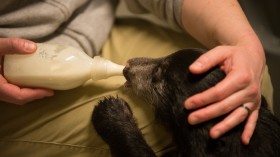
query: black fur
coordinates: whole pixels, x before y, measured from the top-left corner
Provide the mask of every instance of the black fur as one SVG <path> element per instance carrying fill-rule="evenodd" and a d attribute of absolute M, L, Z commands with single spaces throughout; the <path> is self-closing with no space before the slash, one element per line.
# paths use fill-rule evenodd
<path fill-rule="evenodd" d="M 189 124 L 186 119 L 190 111 L 183 108 L 183 102 L 189 97 L 195 94 L 203 91 L 215 85 L 225 77 L 225 74 L 217 67 L 202 75 L 194 75 L 188 71 L 189 65 L 203 53 L 203 50 L 197 49 L 184 49 L 166 57 L 154 59 L 144 58 L 135 58 L 128 61 L 128 64 L 124 70 L 124 75 L 127 80 L 126 85 L 131 87 L 134 92 L 148 101 L 154 108 L 157 120 L 161 121 L 162 123 L 173 135 L 177 148 L 174 152 L 169 153 L 163 156 L 198 157 L 280 157 L 280 121 L 268 110 L 266 100 L 262 97 L 262 104 L 259 113 L 259 117 L 255 131 L 249 145 L 242 145 L 240 138 L 244 127 L 244 123 L 242 123 L 218 139 L 214 140 L 210 138 L 209 133 L 210 128 L 219 121 L 224 118 L 224 116 L 193 126 Z M 119 157 L 153 157 L 155 155 L 144 140 L 133 117 L 128 105 L 122 99 L 110 97 L 105 99 L 98 104 L 94 111 L 92 122 L 100 136 L 107 142 L 110 147 L 112 152 L 112 156 Z"/>
<path fill-rule="evenodd" d="M 151 157 L 156 157 L 155 156 L 151 148 L 147 144 L 138 128 L 134 118 L 131 110 L 126 102 L 119 98 L 108 97 L 99 102 L 98 106 L 96 106 L 92 117 L 92 121 L 95 127 L 98 134 L 102 137 L 105 142 L 107 142 L 110 148 L 112 156 L 117 157 L 143 157 L 142 154 L 147 154 L 144 156 Z"/>

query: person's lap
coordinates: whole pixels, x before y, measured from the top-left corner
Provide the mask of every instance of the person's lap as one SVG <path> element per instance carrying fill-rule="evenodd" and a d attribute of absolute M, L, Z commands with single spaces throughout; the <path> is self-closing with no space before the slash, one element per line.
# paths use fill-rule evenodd
<path fill-rule="evenodd" d="M 158 155 L 172 148 L 172 142 L 171 137 L 154 119 L 152 108 L 142 100 L 131 93 L 130 90 L 122 86 L 125 81 L 124 77 L 111 77 L 111 78 L 94 82 L 89 81 L 82 86 L 73 90 L 63 91 L 57 91 L 53 97 L 36 101 L 21 107 L 0 102 L 0 157 L 4 156 L 15 157 L 19 156 L 23 157 L 28 156 L 69 156 L 90 157 L 94 156 L 103 157 L 110 156 L 110 152 L 108 147 L 96 133 L 91 123 L 91 118 L 92 110 L 99 100 L 107 96 L 117 96 L 126 100 L 130 105 L 144 136 L 148 143 Z M 180 34 L 151 24 L 140 20 L 135 20 L 127 19 L 125 20 L 117 20 L 114 28 L 102 51 L 102 56 L 111 60 L 117 63 L 125 65 L 127 60 L 134 57 L 161 57 L 183 48 L 202 47 L 194 40 L 184 34 Z M 269 76 L 265 78 L 266 86 L 270 86 Z M 271 86 L 266 90 L 266 93 L 271 94 Z"/>

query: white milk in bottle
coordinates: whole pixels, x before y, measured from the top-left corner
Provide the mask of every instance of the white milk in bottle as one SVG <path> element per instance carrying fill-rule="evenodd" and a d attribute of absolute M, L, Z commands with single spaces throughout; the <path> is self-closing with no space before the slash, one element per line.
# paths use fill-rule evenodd
<path fill-rule="evenodd" d="M 80 50 L 71 46 L 50 44 L 37 44 L 37 48 L 36 52 L 32 54 L 16 55 L 4 55 L 4 61 L 3 66 L 4 76 L 9 82 L 20 86 L 29 87 L 39 87 L 52 89 L 59 90 L 65 90 L 77 87 L 81 85 L 90 79 L 97 80 L 106 78 L 117 75 L 122 75 L 122 71 L 124 66 L 116 64 L 110 61 L 105 59 L 98 56 L 92 58 L 90 57 Z"/>

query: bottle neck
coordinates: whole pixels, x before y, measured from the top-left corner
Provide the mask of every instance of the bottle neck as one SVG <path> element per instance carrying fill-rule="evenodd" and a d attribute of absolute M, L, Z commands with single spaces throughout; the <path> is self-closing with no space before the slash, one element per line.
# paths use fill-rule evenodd
<path fill-rule="evenodd" d="M 122 76 L 123 74 L 122 72 L 124 68 L 124 66 L 120 65 L 114 63 L 109 60 L 103 58 L 99 56 L 95 56 L 92 61 L 91 77 L 94 81 L 95 80 L 105 79 L 112 76 Z"/>

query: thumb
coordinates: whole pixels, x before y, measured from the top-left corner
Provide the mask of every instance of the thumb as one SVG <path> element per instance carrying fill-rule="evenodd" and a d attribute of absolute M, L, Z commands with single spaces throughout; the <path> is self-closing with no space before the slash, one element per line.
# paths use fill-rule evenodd
<path fill-rule="evenodd" d="M 215 48 L 203 54 L 189 66 L 190 71 L 195 74 L 200 74 L 206 72 L 212 68 L 218 65 L 222 64 L 226 56 L 225 57 L 224 53 L 221 53 L 219 49 Z"/>
<path fill-rule="evenodd" d="M 36 49 L 36 44 L 33 42 L 28 40 L 17 38 L 0 38 L 0 55 L 11 54 L 18 54 L 31 53 L 35 51 Z"/>

